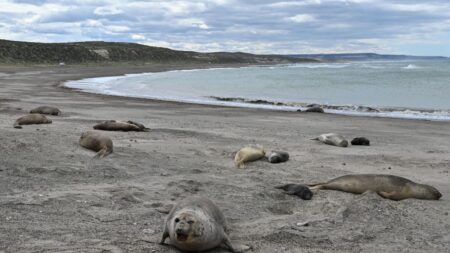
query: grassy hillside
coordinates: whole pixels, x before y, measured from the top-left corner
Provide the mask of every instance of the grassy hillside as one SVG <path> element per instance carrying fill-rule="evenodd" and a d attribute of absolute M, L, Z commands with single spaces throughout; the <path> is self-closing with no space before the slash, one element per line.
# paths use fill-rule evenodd
<path fill-rule="evenodd" d="M 0 63 L 7 64 L 57 64 L 61 62 L 68 64 L 109 63 L 122 63 L 126 62 L 139 63 L 160 63 L 181 62 L 206 63 L 287 63 L 311 61 L 315 60 L 285 56 L 271 55 L 257 55 L 242 53 L 228 53 L 224 52 L 212 53 L 201 53 L 185 51 L 179 51 L 158 47 L 154 47 L 131 43 L 97 42 L 55 43 L 37 43 L 0 40 Z"/>

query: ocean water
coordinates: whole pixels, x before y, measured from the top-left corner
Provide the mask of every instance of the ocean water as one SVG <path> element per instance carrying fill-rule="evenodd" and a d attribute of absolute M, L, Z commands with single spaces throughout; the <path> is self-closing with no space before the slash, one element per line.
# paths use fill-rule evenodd
<path fill-rule="evenodd" d="M 195 103 L 263 108 L 279 110 L 290 110 L 305 109 L 310 104 L 318 104 L 324 108 L 325 112 L 341 114 L 433 120 L 450 121 L 450 61 L 375 61 L 371 62 L 321 63 L 309 63 L 271 66 L 257 66 L 238 68 L 220 68 L 172 71 L 156 73 L 134 74 L 121 76 L 93 78 L 67 82 L 66 86 L 96 93 Z"/>

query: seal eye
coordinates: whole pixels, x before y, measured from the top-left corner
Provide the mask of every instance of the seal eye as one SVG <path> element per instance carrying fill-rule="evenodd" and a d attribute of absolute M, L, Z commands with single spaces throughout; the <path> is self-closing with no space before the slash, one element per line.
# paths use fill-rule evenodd
<path fill-rule="evenodd" d="M 180 221 L 179 218 L 175 218 L 177 219 L 173 220 L 177 223 Z"/>
<path fill-rule="evenodd" d="M 189 224 L 191 225 L 195 222 L 193 220 L 189 220 L 188 223 Z"/>

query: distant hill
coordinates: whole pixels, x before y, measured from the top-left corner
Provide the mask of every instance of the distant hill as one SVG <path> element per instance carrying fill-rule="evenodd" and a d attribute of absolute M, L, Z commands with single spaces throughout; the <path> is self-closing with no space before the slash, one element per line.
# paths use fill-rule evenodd
<path fill-rule="evenodd" d="M 60 64 L 58 63 L 73 64 L 106 63 L 172 63 L 176 62 L 181 63 L 248 63 L 253 64 L 311 62 L 319 61 L 312 59 L 306 59 L 302 57 L 292 57 L 281 55 L 258 55 L 243 53 L 230 53 L 226 52 L 208 53 L 200 53 L 188 51 L 179 51 L 166 48 L 149 46 L 132 43 L 121 43 L 97 41 L 93 42 L 61 43 L 41 43 L 23 42 L 4 40 L 0 40 L 0 63 L 5 64 Z"/>
<path fill-rule="evenodd" d="M 288 55 L 289 57 L 300 58 L 311 58 L 319 60 L 326 60 L 337 61 L 341 60 L 348 61 L 357 61 L 380 60 L 450 60 L 450 58 L 446 57 L 436 56 L 420 56 L 398 55 L 389 55 L 370 53 L 349 53 L 347 54 L 302 54 Z"/>

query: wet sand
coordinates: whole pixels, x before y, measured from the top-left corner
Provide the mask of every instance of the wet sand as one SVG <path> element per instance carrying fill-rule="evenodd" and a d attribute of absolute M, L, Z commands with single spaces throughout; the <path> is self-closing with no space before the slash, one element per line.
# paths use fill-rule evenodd
<path fill-rule="evenodd" d="M 60 82 L 83 78 L 206 66 L 154 66 L 102 67 L 0 67 L 0 252 L 179 252 L 172 247 L 158 245 L 166 213 L 172 204 L 186 196 L 201 195 L 211 198 L 223 211 L 230 225 L 233 244 L 253 246 L 251 252 L 447 252 L 450 247 L 450 174 L 450 122 L 438 122 L 301 113 L 187 104 L 89 94 L 61 87 Z M 384 199 L 373 193 L 358 195 L 334 191 L 317 191 L 310 202 L 288 195 L 272 187 L 281 183 L 306 183 L 323 181 L 350 173 L 386 173 L 405 177 L 417 182 L 435 186 L 444 195 L 440 201 L 410 199 L 398 202 Z M 81 133 L 100 121 L 108 119 L 133 120 L 152 128 L 150 132 L 106 132 L 114 141 L 114 153 L 103 159 L 93 160 L 94 152 L 82 148 L 77 144 Z M 249 164 L 246 169 L 234 168 L 233 153 L 247 144 L 260 144 L 267 150 L 283 150 L 290 153 L 290 162 L 273 165 L 262 160 Z M 39 105 L 54 105 L 63 111 L 62 117 L 50 116 L 54 123 L 45 125 L 29 125 L 17 130 L 12 127 L 15 120 Z M 320 134 L 329 132 L 341 133 L 349 139 L 363 135 L 371 140 L 370 147 L 352 146 L 343 149 L 309 140 Z"/>

